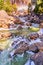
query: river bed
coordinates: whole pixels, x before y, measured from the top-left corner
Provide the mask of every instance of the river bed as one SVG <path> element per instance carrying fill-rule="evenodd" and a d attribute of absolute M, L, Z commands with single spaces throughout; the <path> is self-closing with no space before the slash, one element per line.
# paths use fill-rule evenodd
<path fill-rule="evenodd" d="M 2 44 L 3 47 L 4 44 L 8 44 L 6 45 L 8 46 L 5 45 L 6 47 L 5 51 L 4 49 L 3 51 L 0 55 L 0 65 L 36 65 L 30 60 L 30 56 L 34 54 L 32 53 L 31 53 L 28 51 L 22 54 L 19 54 L 15 55 L 11 58 L 8 57 L 9 53 L 12 52 L 13 49 L 15 50 L 16 47 L 15 47 L 17 43 L 18 45 L 20 41 L 24 41 L 28 43 L 30 45 L 36 42 L 40 42 L 42 41 L 38 38 L 35 40 L 31 40 L 31 41 L 27 39 L 28 34 L 32 33 L 36 33 L 34 32 L 29 30 L 28 26 L 24 25 L 26 26 L 21 26 L 24 28 L 21 30 L 16 30 L 16 28 L 14 29 L 10 28 L 12 29 L 8 29 L 13 35 L 13 36 L 5 40 L 1 39 L 3 40 L 0 40 L 0 48 Z M 41 34 L 43 34 L 43 28 L 40 28 L 39 31 L 36 32 L 40 35 Z M 36 24 L 32 23 L 32 27 L 33 26 L 37 28 L 39 28 L 39 24 Z M 15 43 L 14 48 L 11 47 L 11 44 L 15 41 L 16 44 Z M 3 30 L 6 32 L 7 28 L 6 30 L 4 29 L 3 29 L 4 30 L 1 29 L 0 30 L 2 30 L 2 31 L 1 32 L 3 31 L 4 33 L 4 31 Z M 24 22 L 27 22 L 23 19 L 20 19 Z M 29 27 L 31 27 L 30 25 Z M 6 55 L 6 53 L 7 53 L 7 54 Z"/>

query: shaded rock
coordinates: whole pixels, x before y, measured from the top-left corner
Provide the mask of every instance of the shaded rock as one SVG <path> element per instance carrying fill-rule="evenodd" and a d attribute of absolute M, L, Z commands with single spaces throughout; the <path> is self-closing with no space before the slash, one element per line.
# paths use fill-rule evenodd
<path fill-rule="evenodd" d="M 18 27 L 14 24 L 9 24 L 9 28 L 15 28 Z"/>
<path fill-rule="evenodd" d="M 27 22 L 26 24 L 27 26 L 31 26 L 32 25 L 31 22 Z"/>
<path fill-rule="evenodd" d="M 24 23 L 18 19 L 15 19 L 14 23 L 17 24 L 19 24 L 23 25 Z"/>
<path fill-rule="evenodd" d="M 0 49 L 0 54 L 3 50 Z"/>
<path fill-rule="evenodd" d="M 18 30 L 19 30 L 23 29 L 21 25 L 19 25 L 17 29 Z"/>
<path fill-rule="evenodd" d="M 40 16 L 39 17 L 42 22 L 43 20 L 43 13 L 38 15 Z"/>
<path fill-rule="evenodd" d="M 27 37 L 30 39 L 34 39 L 34 40 L 38 38 L 39 37 L 38 33 L 32 33 Z"/>
<path fill-rule="evenodd" d="M 16 54 L 21 54 L 25 52 L 29 49 L 29 45 L 26 43 L 22 44 L 19 44 L 17 48 L 16 46 L 16 49 L 15 49 L 10 53 L 10 57 L 14 56 Z"/>
<path fill-rule="evenodd" d="M 43 52 L 39 52 L 31 56 L 31 60 L 34 61 L 35 65 L 43 65 Z"/>
<path fill-rule="evenodd" d="M 26 43 L 22 44 L 19 46 L 20 47 L 16 49 L 14 54 L 19 54 L 23 53 L 28 50 L 29 50 L 29 45 Z"/>
<path fill-rule="evenodd" d="M 29 50 L 35 53 L 38 53 L 40 50 L 43 51 L 43 42 L 39 42 L 37 43 L 32 44 L 29 46 Z"/>
<path fill-rule="evenodd" d="M 28 15 L 28 20 L 32 23 L 40 23 L 40 20 L 38 16 L 33 12 L 30 12 L 32 13 Z"/>

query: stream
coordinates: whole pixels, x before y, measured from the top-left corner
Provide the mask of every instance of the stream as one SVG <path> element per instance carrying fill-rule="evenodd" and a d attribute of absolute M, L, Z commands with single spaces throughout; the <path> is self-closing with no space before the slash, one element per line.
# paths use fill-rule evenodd
<path fill-rule="evenodd" d="M 1 43 L 0 46 L 1 47 L 1 44 L 4 44 L 7 43 L 8 46 L 7 46 L 6 50 L 5 50 L 0 54 L 0 65 L 35 65 L 34 62 L 31 61 L 30 59 L 31 55 L 33 55 L 33 53 L 32 52 L 26 51 L 25 53 L 22 54 L 18 54 L 13 56 L 12 58 L 10 58 L 8 57 L 9 53 L 11 53 L 11 55 L 14 55 L 12 54 L 12 50 L 15 50 L 15 48 L 17 48 L 18 47 L 17 44 L 19 44 L 20 43 L 20 41 L 23 41 L 29 44 L 30 45 L 36 42 L 41 42 L 41 40 L 38 38 L 36 40 L 32 40 L 30 41 L 27 39 L 28 34 L 33 33 L 33 32 L 29 31 L 28 26 L 25 25 L 25 26 L 22 26 L 24 28 L 21 30 L 18 31 L 18 30 L 16 30 L 17 28 L 15 28 L 13 29 L 13 28 L 10 28 L 10 29 L 0 29 L 0 32 L 2 30 L 4 31 L 5 30 L 6 33 L 6 30 L 9 30 L 9 31 L 14 34 L 13 37 L 9 38 L 7 40 L 4 40 L 2 41 L 1 39 L 0 42 Z M 43 34 L 43 28 L 40 28 L 40 30 L 36 32 L 40 35 L 40 34 Z M 32 23 L 32 26 L 36 27 L 36 28 L 39 27 L 39 24 L 34 24 L 34 23 Z M 25 21 L 25 18 L 23 19 L 23 18 L 20 18 L 20 19 L 22 22 L 27 22 Z M 13 46 L 13 49 L 11 45 L 12 43 L 15 42 L 15 45 Z M 17 32 L 17 35 L 15 34 Z M 30 28 L 31 26 L 29 26 Z M 21 32 L 19 33 L 19 32 Z M 26 32 L 24 33 L 24 32 Z M 10 47 L 9 46 L 10 46 Z M 8 48 L 9 47 L 9 48 Z"/>

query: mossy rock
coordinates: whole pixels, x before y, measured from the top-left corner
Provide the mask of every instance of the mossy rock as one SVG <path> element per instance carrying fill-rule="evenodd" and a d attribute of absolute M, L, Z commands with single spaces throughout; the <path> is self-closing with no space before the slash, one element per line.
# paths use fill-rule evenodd
<path fill-rule="evenodd" d="M 30 31 L 35 32 L 36 32 L 40 30 L 39 28 L 32 27 L 31 26 Z"/>

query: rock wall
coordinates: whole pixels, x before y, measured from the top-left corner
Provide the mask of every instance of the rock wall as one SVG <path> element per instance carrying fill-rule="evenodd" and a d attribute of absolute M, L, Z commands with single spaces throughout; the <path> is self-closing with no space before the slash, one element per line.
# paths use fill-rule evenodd
<path fill-rule="evenodd" d="M 26 4 L 31 3 L 31 0 L 10 0 L 12 4 L 16 3 L 17 4 Z"/>

